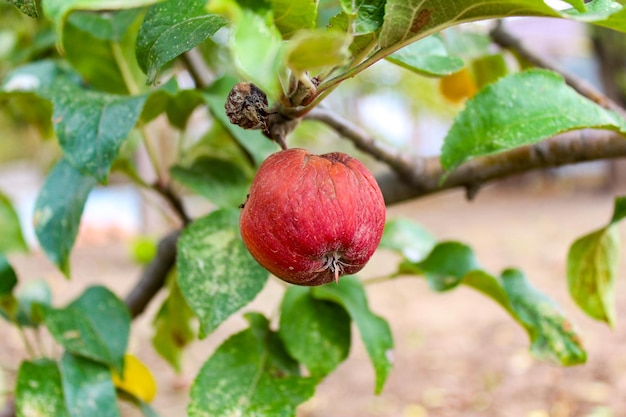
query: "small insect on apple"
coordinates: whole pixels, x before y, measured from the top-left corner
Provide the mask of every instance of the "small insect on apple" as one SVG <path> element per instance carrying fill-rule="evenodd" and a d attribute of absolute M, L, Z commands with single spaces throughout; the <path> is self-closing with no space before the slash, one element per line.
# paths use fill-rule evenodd
<path fill-rule="evenodd" d="M 353 274 L 361 270 L 372 256 L 381 239 L 384 227 L 386 212 L 382 194 L 373 176 L 359 160 L 339 152 L 320 155 L 314 155 L 303 149 L 292 148 L 272 154 L 261 165 L 253 181 L 248 198 L 241 211 L 240 228 L 243 240 L 253 257 L 275 276 L 289 283 L 306 286 L 320 285 L 339 280 L 342 275 Z"/>

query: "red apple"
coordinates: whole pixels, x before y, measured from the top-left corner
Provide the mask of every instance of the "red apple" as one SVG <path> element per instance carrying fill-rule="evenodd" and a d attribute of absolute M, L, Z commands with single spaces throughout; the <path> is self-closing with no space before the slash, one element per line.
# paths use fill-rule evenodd
<path fill-rule="evenodd" d="M 385 206 L 382 194 L 373 176 L 360 161 L 343 153 L 332 153 L 316 156 L 303 149 L 294 148 L 278 152 L 268 157 L 259 168 L 240 216 L 240 227 L 242 238 L 253 257 L 275 276 L 290 283 L 307 286 L 321 285 L 338 279 L 342 275 L 355 273 L 362 269 L 374 252 L 381 239 L 385 221 Z"/>

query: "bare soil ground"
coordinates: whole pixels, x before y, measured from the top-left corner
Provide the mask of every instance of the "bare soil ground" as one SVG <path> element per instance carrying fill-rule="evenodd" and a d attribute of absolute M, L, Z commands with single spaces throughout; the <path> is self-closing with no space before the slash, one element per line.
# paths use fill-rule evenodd
<path fill-rule="evenodd" d="M 528 341 L 525 332 L 496 304 L 472 290 L 461 288 L 445 294 L 433 294 L 420 278 L 404 278 L 368 287 L 371 309 L 389 320 L 395 339 L 395 366 L 382 394 L 374 395 L 374 377 L 372 368 L 356 331 L 350 357 L 319 386 L 315 397 L 299 408 L 299 417 L 619 417 L 626 416 L 626 293 L 622 279 L 617 286 L 618 326 L 613 330 L 584 316 L 573 304 L 566 291 L 565 260 L 569 244 L 576 238 L 604 224 L 612 213 L 613 194 L 587 191 L 518 191 L 510 189 L 486 189 L 471 203 L 465 201 L 461 192 L 453 192 L 394 207 L 389 210 L 389 217 L 402 216 L 418 221 L 440 239 L 460 240 L 473 246 L 484 268 L 495 273 L 512 266 L 522 268 L 535 285 L 559 303 L 582 331 L 589 356 L 588 363 L 582 366 L 563 368 L 534 360 L 528 353 Z M 81 293 L 85 286 L 97 283 L 109 284 L 121 297 L 130 289 L 139 273 L 139 267 L 130 262 L 126 244 L 116 243 L 77 246 L 72 260 L 73 282 L 65 281 L 42 256 L 12 258 L 21 279 L 46 278 L 52 286 L 57 306 Z M 231 318 L 206 340 L 194 343 L 186 357 L 183 375 L 176 375 L 152 349 L 150 321 L 158 302 L 154 302 L 148 313 L 134 322 L 130 349 L 151 367 L 159 384 L 159 393 L 153 405 L 163 417 L 184 417 L 189 385 L 200 366 L 225 337 L 245 326 L 240 316 Z M 14 372 L 24 354 L 18 333 L 4 323 L 0 323 L 0 365 L 10 370 L 4 374 L 7 385 L 15 378 Z M 283 288 L 272 282 L 247 309 L 274 314 Z M 363 277 L 379 276 L 393 270 L 395 257 L 382 253 L 377 255 L 363 273 Z M 134 414 L 125 408 L 125 416 Z"/>

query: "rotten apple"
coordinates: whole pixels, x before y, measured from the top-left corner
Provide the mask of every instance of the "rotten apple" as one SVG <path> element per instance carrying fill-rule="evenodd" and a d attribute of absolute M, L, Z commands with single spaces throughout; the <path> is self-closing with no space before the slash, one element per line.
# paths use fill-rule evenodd
<path fill-rule="evenodd" d="M 385 204 L 380 190 L 373 176 L 360 161 L 343 153 L 330 153 L 322 155 L 314 155 L 303 149 L 294 148 L 275 153 L 268 157 L 260 167 L 251 186 L 249 196 L 243 207 L 240 218 L 240 227 L 242 238 L 253 257 L 275 276 L 290 283 L 307 286 L 321 285 L 338 279 L 342 275 L 355 273 L 362 269 L 374 252 L 380 242 L 385 222 Z"/>

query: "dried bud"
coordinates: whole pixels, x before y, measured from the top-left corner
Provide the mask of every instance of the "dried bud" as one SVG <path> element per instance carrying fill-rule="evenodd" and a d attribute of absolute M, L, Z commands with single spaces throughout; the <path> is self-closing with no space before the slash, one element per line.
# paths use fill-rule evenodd
<path fill-rule="evenodd" d="M 226 101 L 225 106 L 226 113 L 231 123 L 235 124 L 245 129 L 261 129 L 267 132 L 268 104 L 267 95 L 252 83 L 239 82 L 231 90 Z"/>

